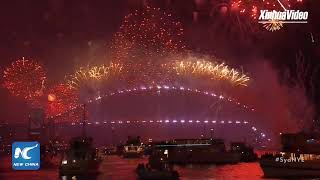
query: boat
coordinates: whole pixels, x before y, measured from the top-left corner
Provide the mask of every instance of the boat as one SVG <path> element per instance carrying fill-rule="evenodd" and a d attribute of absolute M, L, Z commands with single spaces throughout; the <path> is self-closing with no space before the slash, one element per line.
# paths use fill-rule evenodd
<path fill-rule="evenodd" d="M 144 152 L 143 143 L 141 143 L 140 137 L 133 138 L 129 136 L 127 141 L 125 145 L 123 147 L 123 157 L 126 158 L 139 158 L 143 156 Z"/>
<path fill-rule="evenodd" d="M 162 179 L 171 180 L 178 180 L 179 178 L 179 173 L 173 169 L 173 165 L 169 163 L 168 158 L 159 156 L 157 153 L 159 153 L 159 151 L 154 151 L 149 157 L 149 163 L 145 165 L 143 163 L 138 165 L 136 169 L 136 171 L 139 180 L 164 180 Z"/>
<path fill-rule="evenodd" d="M 235 152 L 227 151 L 223 139 L 176 139 L 169 142 L 162 143 L 155 145 L 155 151 L 160 151 L 163 157 L 167 157 L 170 163 L 179 164 L 200 164 L 204 163 L 215 164 L 234 164 L 240 162 L 240 154 Z"/>
<path fill-rule="evenodd" d="M 117 155 L 118 153 L 117 147 L 113 146 L 106 146 L 108 147 L 104 147 L 103 150 L 103 154 L 106 155 Z"/>
<path fill-rule="evenodd" d="M 52 148 L 51 144 L 42 144 L 40 147 L 40 160 L 41 164 L 40 165 L 42 169 L 49 168 L 57 168 L 58 163 L 59 159 L 57 156 L 58 156 L 57 152 Z"/>
<path fill-rule="evenodd" d="M 99 173 L 99 167 L 102 160 L 101 159 L 97 154 L 96 149 L 93 147 L 92 142 L 92 138 L 88 137 L 76 137 L 78 138 L 73 138 L 70 142 L 70 147 L 67 151 L 63 156 L 61 160 L 59 169 L 59 173 L 61 176 L 66 175 L 92 174 L 96 174 Z"/>
<path fill-rule="evenodd" d="M 261 156 L 260 161 L 260 165 L 264 173 L 264 177 L 271 178 L 298 178 L 296 177 L 311 178 L 320 177 L 320 139 L 318 135 L 315 139 L 314 135 L 302 133 L 295 134 L 283 134 L 281 137 L 282 151 L 274 154 L 272 153 L 268 153 Z"/>
<path fill-rule="evenodd" d="M 162 179 L 171 180 L 179 180 L 179 175 L 177 171 L 166 168 L 158 169 L 150 168 L 148 164 L 147 163 L 146 168 L 144 164 L 139 164 L 136 170 L 137 175 L 139 180 L 164 180 Z"/>
<path fill-rule="evenodd" d="M 230 144 L 231 148 L 231 152 L 235 152 L 240 154 L 240 161 L 243 162 L 253 162 L 258 160 L 258 155 L 254 152 L 253 147 L 248 146 L 246 143 L 240 142 L 233 142 Z"/>

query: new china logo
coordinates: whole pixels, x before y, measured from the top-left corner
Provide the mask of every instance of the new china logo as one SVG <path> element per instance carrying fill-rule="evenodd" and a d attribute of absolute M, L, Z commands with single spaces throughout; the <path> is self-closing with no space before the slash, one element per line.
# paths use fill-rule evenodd
<path fill-rule="evenodd" d="M 38 170 L 40 167 L 40 145 L 38 142 L 34 141 L 35 142 L 14 142 L 12 145 L 12 168 L 15 170 Z"/>

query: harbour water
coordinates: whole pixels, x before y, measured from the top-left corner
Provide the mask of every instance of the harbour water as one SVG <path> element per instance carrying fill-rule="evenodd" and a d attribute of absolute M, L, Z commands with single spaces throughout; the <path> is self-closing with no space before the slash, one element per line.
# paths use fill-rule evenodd
<path fill-rule="evenodd" d="M 96 176 L 84 177 L 74 177 L 76 176 L 68 177 L 64 176 L 59 178 L 57 167 L 45 169 L 41 168 L 41 170 L 37 171 L 13 171 L 11 168 L 11 160 L 9 157 L 1 158 L 0 173 L 0 179 L 3 180 L 58 180 L 56 179 L 65 180 L 83 180 L 87 179 L 98 180 L 135 180 L 136 176 L 134 171 L 138 164 L 147 162 L 147 158 L 139 159 L 124 159 L 120 157 L 116 156 L 107 156 L 103 161 L 100 167 L 101 173 Z M 252 163 L 242 163 L 231 165 L 197 165 L 175 166 L 175 168 L 179 173 L 182 180 L 231 180 L 235 179 L 240 180 L 256 180 L 263 179 L 263 173 L 257 161 Z"/>

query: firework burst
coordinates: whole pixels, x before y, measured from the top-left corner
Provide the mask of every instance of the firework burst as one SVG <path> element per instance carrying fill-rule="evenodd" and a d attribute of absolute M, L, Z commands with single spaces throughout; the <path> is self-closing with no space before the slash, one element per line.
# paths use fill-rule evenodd
<path fill-rule="evenodd" d="M 113 41 L 111 49 L 115 50 L 115 58 L 122 61 L 125 60 L 136 61 L 142 57 L 161 57 L 166 55 L 169 53 L 176 53 L 186 48 L 182 39 L 183 35 L 183 28 L 181 23 L 173 20 L 170 14 L 163 12 L 157 8 L 147 7 L 140 11 L 136 10 L 136 11 L 130 14 L 125 17 L 123 23 L 120 28 L 119 32 L 116 33 Z"/>
<path fill-rule="evenodd" d="M 304 1 L 300 0 L 263 0 L 259 1 L 245 0 L 232 0 L 231 3 L 231 10 L 235 11 L 242 15 L 246 15 L 251 17 L 255 23 L 258 18 L 260 10 L 267 10 L 272 11 L 270 10 L 283 11 L 288 10 L 298 3 L 302 3 Z M 263 27 L 268 30 L 272 32 L 279 30 L 283 27 L 283 23 L 280 22 L 275 20 L 271 20 L 270 22 L 263 23 Z"/>
<path fill-rule="evenodd" d="M 44 86 L 46 82 L 46 74 L 43 67 L 38 63 L 34 61 L 21 58 L 23 59 L 18 60 L 14 62 L 8 67 L 4 71 L 4 81 L 3 86 L 8 89 L 10 93 L 17 97 L 21 97 L 27 100 L 32 104 L 36 104 L 39 99 L 43 94 Z"/>
<path fill-rule="evenodd" d="M 123 67 L 122 64 L 113 63 L 109 63 L 111 64 L 107 66 L 108 65 L 95 66 L 84 68 L 82 67 L 67 79 L 67 84 L 70 88 L 75 89 L 79 89 L 80 87 L 87 86 L 91 86 L 100 82 L 108 80 L 111 80 L 112 78 L 120 76 Z"/>
<path fill-rule="evenodd" d="M 127 87 L 132 87 L 141 84 L 147 84 L 151 85 L 162 84 L 177 84 L 175 83 L 183 84 L 192 79 L 197 79 L 208 84 L 212 84 L 216 85 L 227 82 L 233 86 L 247 86 L 250 80 L 248 76 L 223 63 L 218 63 L 217 58 L 203 57 L 197 57 L 192 55 L 186 56 L 176 55 L 172 55 L 162 59 L 168 63 L 157 63 L 153 64 L 149 62 L 151 64 L 136 64 L 132 65 L 128 64 L 118 65 L 113 64 L 109 66 L 95 66 L 87 68 L 81 68 L 67 80 L 67 83 L 70 88 L 79 90 L 83 89 L 88 90 L 95 90 L 92 92 L 100 92 L 102 89 L 109 90 L 113 88 L 119 88 L 119 85 Z M 150 68 L 143 72 L 141 66 L 146 65 Z M 108 83 L 107 87 L 103 87 Z"/>
<path fill-rule="evenodd" d="M 111 47 L 115 61 L 123 63 L 123 79 L 126 84 L 131 85 L 142 83 L 151 83 L 157 78 L 154 76 L 162 76 L 163 72 L 155 67 L 160 66 L 162 59 L 172 53 L 176 54 L 185 50 L 185 45 L 183 39 L 184 31 L 181 23 L 173 19 L 171 15 L 162 11 L 158 8 L 153 8 L 148 6 L 143 9 L 134 11 L 125 17 L 119 31 L 115 35 Z"/>
<path fill-rule="evenodd" d="M 261 10 L 285 10 L 290 8 L 292 3 L 290 0 L 262 0 L 258 1 L 248 0 L 232 0 L 231 3 L 231 9 L 240 13 L 240 14 L 247 15 L 248 15 L 254 19 L 257 19 L 258 13 Z"/>
<path fill-rule="evenodd" d="M 228 40 L 228 41 L 238 43 L 236 42 L 241 42 L 241 45 L 249 43 L 257 37 L 259 37 L 259 29 L 253 17 L 258 15 L 258 9 L 255 5 L 249 10 L 242 8 L 244 2 L 240 1 L 233 1 L 227 2 L 218 0 L 217 3 L 212 3 L 212 8 L 210 14 L 211 19 L 209 29 L 210 33 L 205 37 L 210 38 L 216 42 Z M 213 47 L 216 49 L 221 47 L 220 43 L 218 43 L 217 47 Z"/>
<path fill-rule="evenodd" d="M 171 63 L 162 65 L 170 71 L 175 73 L 178 76 L 190 77 L 191 76 L 201 79 L 212 81 L 225 81 L 229 82 L 233 85 L 238 86 L 247 86 L 250 79 L 247 75 L 241 73 L 233 68 L 231 68 L 223 63 L 218 63 L 215 58 L 207 58 L 209 57 L 202 58 L 192 57 L 188 57 L 181 60 L 176 60 Z"/>
<path fill-rule="evenodd" d="M 283 27 L 283 23 L 280 21 L 276 20 L 272 20 L 269 22 L 264 23 L 263 27 L 268 30 L 272 32 L 279 30 Z"/>
<path fill-rule="evenodd" d="M 67 115 L 63 120 L 64 121 L 78 121 L 80 118 L 81 113 L 77 115 L 77 114 L 72 112 L 75 110 L 80 106 L 79 101 L 79 96 L 78 92 L 74 89 L 70 89 L 67 84 L 59 84 L 55 86 L 48 90 L 48 103 L 46 109 L 46 113 L 47 117 L 54 117 L 59 116 L 64 117 L 61 115 Z M 61 117 L 59 121 L 62 121 Z"/>

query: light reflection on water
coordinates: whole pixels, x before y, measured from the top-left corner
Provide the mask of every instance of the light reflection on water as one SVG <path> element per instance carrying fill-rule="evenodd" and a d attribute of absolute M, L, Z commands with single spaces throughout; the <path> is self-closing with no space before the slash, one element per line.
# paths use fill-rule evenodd
<path fill-rule="evenodd" d="M 98 176 L 62 176 L 61 175 L 60 180 L 83 180 L 81 179 L 86 180 L 90 180 L 88 179 L 93 180 L 99 179 L 98 178 Z"/>
<path fill-rule="evenodd" d="M 138 163 L 146 163 L 148 159 L 123 159 L 119 157 L 115 156 L 108 156 L 102 163 L 100 167 L 101 173 L 95 176 L 65 176 L 59 177 L 57 168 L 53 169 L 42 169 L 39 171 L 11 171 L 11 162 L 10 158 L 5 161 L 0 161 L 5 163 L 6 168 L 0 167 L 0 179 L 21 180 L 54 180 L 58 179 L 63 180 L 88 180 L 86 179 L 95 180 L 133 180 L 137 178 L 134 171 Z M 262 179 L 263 173 L 260 168 L 258 163 L 239 163 L 241 164 L 219 166 L 213 165 L 195 165 L 179 166 L 175 166 L 175 169 L 178 170 L 182 180 L 231 180 L 236 179 L 243 180 L 247 179 L 254 180 Z"/>

